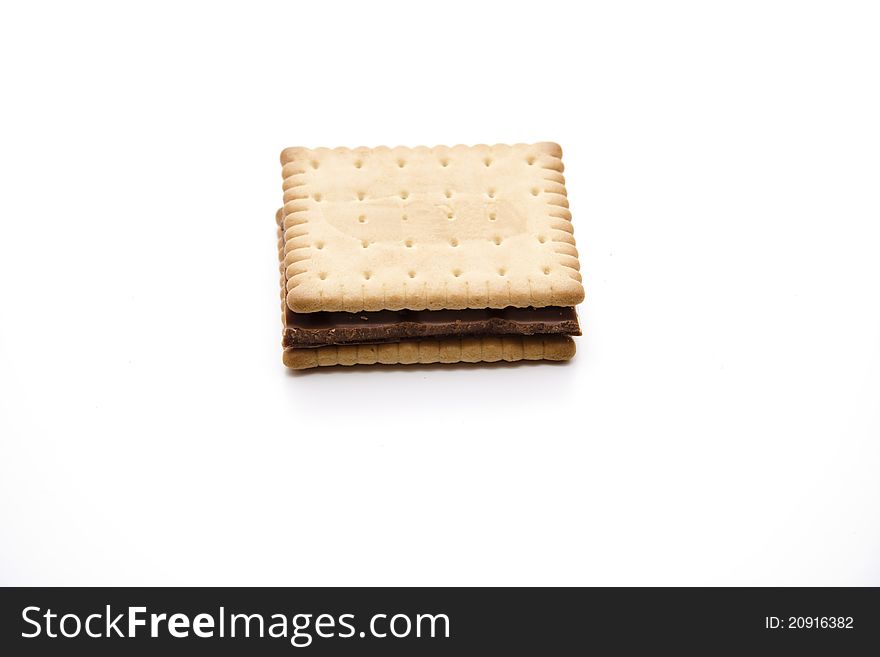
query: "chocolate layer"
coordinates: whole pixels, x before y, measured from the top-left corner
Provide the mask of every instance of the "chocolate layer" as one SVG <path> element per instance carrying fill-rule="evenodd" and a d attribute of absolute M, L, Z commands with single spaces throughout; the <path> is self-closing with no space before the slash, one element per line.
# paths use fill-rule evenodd
<path fill-rule="evenodd" d="M 425 337 L 455 337 L 477 335 L 535 335 L 540 334 L 581 335 L 574 307 L 516 308 L 499 309 L 434 310 L 428 311 L 383 311 L 356 313 L 334 312 L 295 313 L 287 309 L 284 347 L 311 347 L 329 345 L 378 343 Z"/>

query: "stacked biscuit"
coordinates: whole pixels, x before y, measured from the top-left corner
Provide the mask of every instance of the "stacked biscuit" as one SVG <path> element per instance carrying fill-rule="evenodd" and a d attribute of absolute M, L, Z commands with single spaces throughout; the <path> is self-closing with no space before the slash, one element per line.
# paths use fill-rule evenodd
<path fill-rule="evenodd" d="M 284 363 L 295 370 L 328 365 L 441 363 L 534 360 L 567 360 L 575 353 L 571 336 L 581 334 L 574 308 L 584 297 L 564 182 L 561 149 L 554 143 L 506 146 L 327 149 L 288 148 L 282 152 L 284 206 L 277 214 L 284 325 Z"/>

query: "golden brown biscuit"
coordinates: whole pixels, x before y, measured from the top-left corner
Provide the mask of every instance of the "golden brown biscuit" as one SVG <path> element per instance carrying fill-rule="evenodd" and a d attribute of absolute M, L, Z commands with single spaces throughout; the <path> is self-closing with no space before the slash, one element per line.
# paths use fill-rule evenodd
<path fill-rule="evenodd" d="M 584 298 L 565 187 L 560 147 L 553 143 L 515 145 L 396 148 L 287 148 L 281 154 L 285 206 L 277 213 L 283 308 L 287 318 L 293 313 L 402 311 L 572 307 Z M 532 359 L 562 360 L 572 357 L 574 344 L 567 336 L 527 336 L 519 335 L 397 341 L 390 344 L 343 344 L 285 351 L 285 364 L 297 368 L 334 364 L 461 362 Z"/>

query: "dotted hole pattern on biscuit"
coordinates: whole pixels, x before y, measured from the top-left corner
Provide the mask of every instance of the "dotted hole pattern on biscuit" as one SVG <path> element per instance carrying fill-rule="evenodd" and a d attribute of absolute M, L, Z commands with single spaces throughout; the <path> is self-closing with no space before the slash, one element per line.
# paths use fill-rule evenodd
<path fill-rule="evenodd" d="M 322 149 L 287 148 L 282 155 L 284 201 L 280 217 L 283 284 L 288 307 L 299 312 L 323 310 L 350 311 L 576 305 L 584 296 L 562 172 L 561 149 L 553 143 L 465 147 Z"/>

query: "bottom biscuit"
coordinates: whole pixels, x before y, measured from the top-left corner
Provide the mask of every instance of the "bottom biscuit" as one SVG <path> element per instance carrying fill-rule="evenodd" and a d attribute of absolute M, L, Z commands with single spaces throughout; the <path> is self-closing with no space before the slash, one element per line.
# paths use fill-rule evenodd
<path fill-rule="evenodd" d="M 569 336 L 486 336 L 482 337 L 415 340 L 381 344 L 345 345 L 310 348 L 292 348 L 284 350 L 283 361 L 286 366 L 293 369 L 307 369 L 324 366 L 344 365 L 460 363 L 536 360 L 561 361 L 569 360 L 575 353 L 575 343 Z"/>

